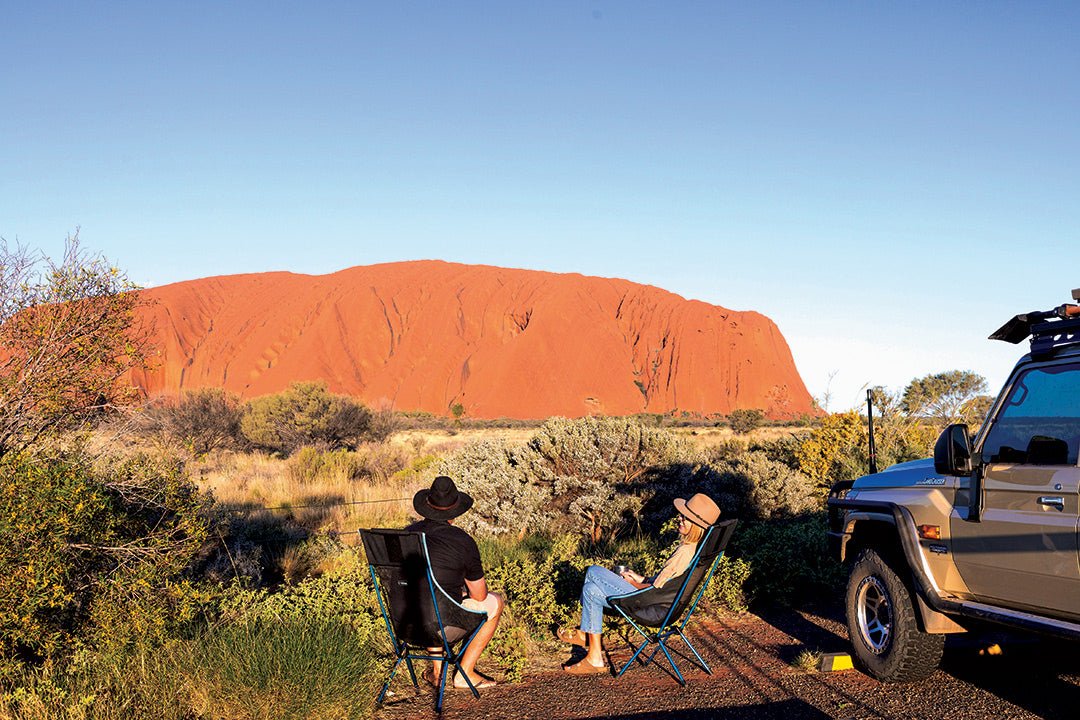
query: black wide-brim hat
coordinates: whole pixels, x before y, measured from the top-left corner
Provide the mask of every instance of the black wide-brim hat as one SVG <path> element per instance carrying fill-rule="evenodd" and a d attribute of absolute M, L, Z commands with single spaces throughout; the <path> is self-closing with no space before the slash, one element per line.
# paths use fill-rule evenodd
<path fill-rule="evenodd" d="M 433 480 L 431 488 L 418 491 L 413 497 L 413 506 L 416 512 L 423 517 L 434 520 L 448 520 L 463 514 L 471 508 L 474 502 L 471 496 L 458 490 L 452 479 L 446 476 L 438 476 Z"/>

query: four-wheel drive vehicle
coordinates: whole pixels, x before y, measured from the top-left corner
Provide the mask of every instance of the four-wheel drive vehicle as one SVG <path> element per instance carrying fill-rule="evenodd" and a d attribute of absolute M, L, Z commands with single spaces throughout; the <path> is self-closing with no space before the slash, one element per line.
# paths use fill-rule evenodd
<path fill-rule="evenodd" d="M 888 681 L 919 680 L 934 671 L 942 655 L 945 634 L 989 622 L 1080 640 L 1080 550 L 1078 536 L 1080 492 L 1080 305 L 1066 304 L 1052 310 L 1017 316 L 989 337 L 1019 343 L 1031 335 L 1031 351 L 1019 360 L 973 441 L 965 425 L 949 425 L 935 445 L 934 458 L 898 464 L 883 471 L 834 485 L 829 498 L 830 538 L 840 559 L 852 563 L 845 601 L 848 627 L 856 663 L 875 678 Z M 1073 299 L 1080 302 L 1080 290 L 1073 290 Z"/>

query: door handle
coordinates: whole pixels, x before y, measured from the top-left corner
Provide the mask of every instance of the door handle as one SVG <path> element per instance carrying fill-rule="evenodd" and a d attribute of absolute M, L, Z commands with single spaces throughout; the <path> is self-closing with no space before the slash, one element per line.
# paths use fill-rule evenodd
<path fill-rule="evenodd" d="M 1061 496 L 1040 496 L 1038 499 L 1038 503 L 1043 506 L 1054 507 L 1060 511 L 1064 511 L 1064 498 Z"/>

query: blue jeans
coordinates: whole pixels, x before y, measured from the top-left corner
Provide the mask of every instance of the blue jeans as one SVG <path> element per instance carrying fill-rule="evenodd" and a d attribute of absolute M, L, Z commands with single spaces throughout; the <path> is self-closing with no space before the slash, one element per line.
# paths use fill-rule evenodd
<path fill-rule="evenodd" d="M 588 568 L 586 574 L 580 598 L 582 607 L 581 622 L 581 631 L 588 633 L 601 633 L 603 622 L 603 609 L 610 607 L 605 600 L 608 596 L 625 594 L 636 590 L 634 586 L 607 568 L 594 565 Z"/>

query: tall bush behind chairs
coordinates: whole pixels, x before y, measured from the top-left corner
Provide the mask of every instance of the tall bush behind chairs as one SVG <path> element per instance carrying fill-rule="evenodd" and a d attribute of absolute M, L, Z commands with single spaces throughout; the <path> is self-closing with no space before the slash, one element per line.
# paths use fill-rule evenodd
<path fill-rule="evenodd" d="M 436 711 L 441 713 L 446 681 L 451 668 L 457 670 L 462 656 L 487 618 L 487 613 L 469 610 L 448 595 L 433 576 L 424 533 L 399 530 L 373 529 L 360 531 L 381 610 L 393 647 L 395 658 L 393 667 L 377 698 L 377 704 L 382 702 L 401 663 L 405 662 L 414 686 L 419 686 L 412 660 L 443 660 L 437 681 Z M 465 673 L 459 673 L 465 680 L 474 696 L 479 697 L 479 693 Z M 441 647 L 441 654 L 433 653 L 427 648 Z"/>
<path fill-rule="evenodd" d="M 668 639 L 673 635 L 680 636 L 705 672 L 711 675 L 711 669 L 690 641 L 684 631 L 712 577 L 738 522 L 734 519 L 717 523 L 708 528 L 689 567 L 680 577 L 673 578 L 662 587 L 649 587 L 626 594 L 608 597 L 607 601 L 613 610 L 607 612 L 623 618 L 644 639 L 617 674 L 620 678 L 649 645 L 656 645 L 642 664 L 654 663 L 657 652 L 663 652 L 674 673 L 674 677 L 681 685 L 685 685 L 685 680 L 674 660 L 667 644 Z"/>

